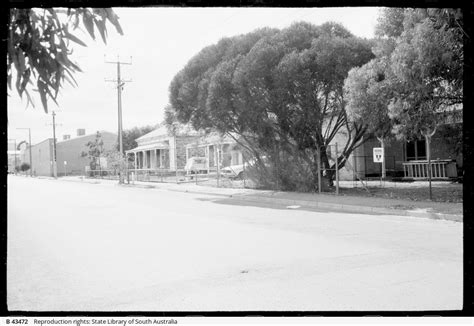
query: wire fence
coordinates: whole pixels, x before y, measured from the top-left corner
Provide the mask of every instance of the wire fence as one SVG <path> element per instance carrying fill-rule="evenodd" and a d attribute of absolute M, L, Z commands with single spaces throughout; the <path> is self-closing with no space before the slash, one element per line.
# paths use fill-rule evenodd
<path fill-rule="evenodd" d="M 273 162 L 265 161 L 262 167 L 267 168 L 266 174 L 259 170 L 254 157 L 249 157 L 235 148 L 230 144 L 215 144 L 213 145 L 203 145 L 187 146 L 186 150 L 176 156 L 175 168 L 134 168 L 132 163 L 124 172 L 125 182 L 132 183 L 136 182 L 169 183 L 179 184 L 186 183 L 216 187 L 231 188 L 255 188 L 279 191 L 285 190 L 281 176 L 277 174 L 294 167 L 279 166 Z M 369 181 L 378 180 L 381 187 L 386 183 L 381 179 L 382 173 L 382 164 L 373 162 L 373 156 L 351 156 L 349 160 L 342 157 L 342 150 L 336 143 L 317 150 L 317 155 L 320 159 L 313 162 L 313 166 L 307 166 L 304 171 L 300 171 L 300 178 L 310 180 L 313 185 L 313 191 L 339 194 L 341 185 L 341 163 L 344 162 L 343 185 L 347 186 L 347 182 L 352 182 L 352 187 L 367 187 Z M 86 168 L 86 177 L 119 180 L 119 169 L 111 169 L 93 170 Z M 396 175 L 396 162 L 394 156 L 385 156 L 387 176 Z M 295 183 L 300 181 L 295 179 Z"/>

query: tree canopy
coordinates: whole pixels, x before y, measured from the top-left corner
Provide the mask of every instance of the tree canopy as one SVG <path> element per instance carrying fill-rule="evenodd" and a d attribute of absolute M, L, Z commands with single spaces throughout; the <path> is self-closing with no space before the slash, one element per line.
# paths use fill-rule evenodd
<path fill-rule="evenodd" d="M 462 103 L 463 91 L 463 66 L 462 17 L 454 10 L 438 11 L 406 9 L 404 31 L 397 41 L 397 45 L 390 57 L 391 68 L 396 78 L 403 87 L 393 99 L 389 108 L 392 117 L 394 121 L 396 133 L 409 138 L 414 138 L 421 134 L 432 133 L 440 123 L 444 121 L 454 105 Z M 448 17 L 458 17 L 452 19 Z"/>
<path fill-rule="evenodd" d="M 356 121 L 367 126 L 367 132 L 375 134 L 378 138 L 385 138 L 391 134 L 392 128 L 392 123 L 389 116 L 388 107 L 394 93 L 394 86 L 393 79 L 390 73 L 387 61 L 383 58 L 377 58 L 372 60 L 363 66 L 351 69 L 345 81 L 344 89 L 348 115 L 351 120 Z"/>
<path fill-rule="evenodd" d="M 374 124 L 379 132 L 385 132 L 390 124 L 393 132 L 400 138 L 413 139 L 434 131 L 438 125 L 444 121 L 447 115 L 452 114 L 453 106 L 462 103 L 463 89 L 463 39 L 462 16 L 460 10 L 446 9 L 419 9 L 385 8 L 382 13 L 375 31 L 379 37 L 374 48 L 377 58 L 363 66 L 350 72 L 346 84 L 346 96 L 348 100 L 350 113 L 357 118 Z M 379 113 L 379 117 L 374 117 L 374 113 Z M 383 121 L 373 121 L 382 117 Z"/>
<path fill-rule="evenodd" d="M 10 91 L 12 80 L 15 79 L 15 89 L 22 98 L 25 93 L 29 105 L 34 105 L 32 90 L 38 92 L 44 110 L 48 113 L 48 99 L 52 100 L 57 104 L 58 93 L 66 81 L 73 86 L 77 85 L 73 74 L 81 71 L 80 67 L 69 58 L 72 53 L 69 41 L 83 46 L 87 45 L 75 35 L 74 31 L 80 26 L 84 26 L 90 36 L 94 39 L 99 33 L 105 44 L 107 37 L 107 20 L 113 25 L 118 33 L 123 34 L 121 27 L 118 21 L 118 17 L 112 9 L 88 8 L 59 9 L 49 8 L 32 8 L 22 9 L 12 8 L 10 12 L 10 18 L 8 28 L 7 61 L 7 81 Z"/>
<path fill-rule="evenodd" d="M 137 147 L 137 144 L 136 139 L 152 131 L 157 127 L 148 125 L 146 126 L 138 127 L 134 127 L 130 129 L 123 130 L 122 135 L 123 150 L 125 151 L 130 150 Z M 119 150 L 119 146 L 117 143 L 116 149 Z"/>
<path fill-rule="evenodd" d="M 90 167 L 93 171 L 94 170 L 98 167 L 100 168 L 101 163 L 100 161 L 100 157 L 104 155 L 105 152 L 104 147 L 104 142 L 103 142 L 101 133 L 97 130 L 94 140 L 89 141 L 85 144 L 84 144 L 87 149 L 87 151 L 83 151 L 81 154 L 82 157 L 87 157 L 90 161 Z"/>
<path fill-rule="evenodd" d="M 374 49 L 377 58 L 363 66 L 352 70 L 345 82 L 349 113 L 352 118 L 374 125 L 374 134 L 388 135 L 389 128 L 398 138 L 411 140 L 425 137 L 427 148 L 428 171 L 431 171 L 431 153 L 430 147 L 431 139 L 440 125 L 445 125 L 448 118 L 452 118 L 462 108 L 463 88 L 463 38 L 462 15 L 460 10 L 450 9 L 412 9 L 388 8 L 383 10 L 376 31 L 379 38 Z M 454 147 L 458 148 L 461 132 L 459 124 L 444 128 L 445 134 L 453 133 Z M 431 173 L 429 173 L 430 193 L 431 199 Z"/>
<path fill-rule="evenodd" d="M 205 48 L 188 62 L 184 69 L 177 74 L 170 85 L 170 102 L 173 109 L 172 116 L 182 123 L 190 123 L 198 130 L 215 130 L 237 136 L 236 140 L 246 147 L 253 156 L 267 155 L 277 170 L 276 177 L 282 179 L 284 164 L 292 164 L 307 181 L 310 174 L 313 187 L 317 177 L 317 160 L 321 159 L 330 179 L 332 167 L 325 150 L 339 131 L 344 131 L 348 138 L 342 146 L 339 165 L 343 166 L 350 153 L 362 140 L 366 127 L 358 122 L 347 120 L 343 90 L 344 81 L 350 69 L 365 64 L 374 57 L 370 41 L 356 37 L 338 23 L 328 23 L 318 26 L 307 23 L 297 23 L 285 29 L 260 29 L 248 34 L 222 39 L 216 44 Z M 322 149 L 321 158 L 317 156 L 318 148 Z M 283 186 L 285 180 L 280 180 Z"/>

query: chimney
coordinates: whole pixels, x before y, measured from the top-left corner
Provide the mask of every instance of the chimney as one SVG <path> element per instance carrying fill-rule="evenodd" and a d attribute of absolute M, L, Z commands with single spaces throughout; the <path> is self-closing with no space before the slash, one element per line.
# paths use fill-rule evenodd
<path fill-rule="evenodd" d="M 77 129 L 77 136 L 81 136 L 85 135 L 85 129 Z"/>
<path fill-rule="evenodd" d="M 71 136 L 67 134 L 68 135 L 63 135 L 63 140 L 68 140 L 72 137 Z"/>

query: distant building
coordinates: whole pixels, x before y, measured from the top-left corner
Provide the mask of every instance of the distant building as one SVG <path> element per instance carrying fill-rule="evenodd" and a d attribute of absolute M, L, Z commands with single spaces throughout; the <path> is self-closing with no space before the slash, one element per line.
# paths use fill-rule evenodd
<path fill-rule="evenodd" d="M 31 167 L 33 175 L 42 176 L 53 176 L 53 140 L 54 139 L 50 138 L 32 146 L 31 147 L 31 152 L 32 162 L 30 162 L 29 147 L 22 150 L 21 158 L 23 163 L 28 163 Z"/>
<path fill-rule="evenodd" d="M 21 164 L 21 155 L 20 157 L 21 152 L 17 150 L 9 150 L 7 151 L 8 169 L 8 173 L 14 173 L 15 171 L 15 166 L 18 166 L 18 168 Z"/>
<path fill-rule="evenodd" d="M 86 144 L 96 139 L 96 133 L 84 135 L 86 129 L 78 129 L 77 134 L 81 136 L 57 142 L 56 145 L 57 154 L 56 152 L 57 172 L 57 176 L 72 175 L 84 175 L 86 167 L 90 165 L 90 160 L 87 156 L 82 156 L 83 151 L 87 153 L 89 149 Z M 29 161 L 29 154 L 28 150 L 24 150 L 20 155 L 22 161 L 32 165 L 33 175 L 44 176 L 53 176 L 53 139 L 50 138 L 32 146 L 32 164 Z M 101 138 L 103 142 L 104 153 L 113 149 L 117 142 L 117 135 L 106 131 L 100 131 Z"/>
<path fill-rule="evenodd" d="M 86 144 L 91 141 L 95 141 L 97 133 L 85 135 L 85 129 L 77 129 L 77 137 L 57 142 L 57 172 L 58 176 L 71 175 L 84 175 L 86 167 L 90 165 L 90 159 L 86 156 L 82 156 L 82 153 L 87 153 L 89 149 Z M 117 143 L 117 134 L 105 131 L 100 131 L 101 139 L 103 141 L 104 157 L 100 158 L 101 162 L 105 162 L 105 153 L 114 149 L 114 147 Z M 107 166 L 103 166 L 104 170 Z"/>
<path fill-rule="evenodd" d="M 15 166 L 20 166 L 21 164 L 21 151 L 18 150 L 16 140 L 8 140 L 7 145 L 7 159 L 8 173 L 14 173 L 15 171 Z"/>

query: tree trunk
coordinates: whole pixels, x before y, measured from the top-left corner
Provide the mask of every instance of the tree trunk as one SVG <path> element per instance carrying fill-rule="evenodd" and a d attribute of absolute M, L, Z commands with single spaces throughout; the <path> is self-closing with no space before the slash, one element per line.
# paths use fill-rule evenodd
<path fill-rule="evenodd" d="M 326 147 L 323 147 L 323 149 L 321 152 L 321 173 L 323 173 L 322 177 L 322 189 L 324 189 L 328 187 L 332 187 L 334 185 L 333 180 L 335 175 L 334 171 L 330 169 L 329 159 L 327 154 Z"/>

